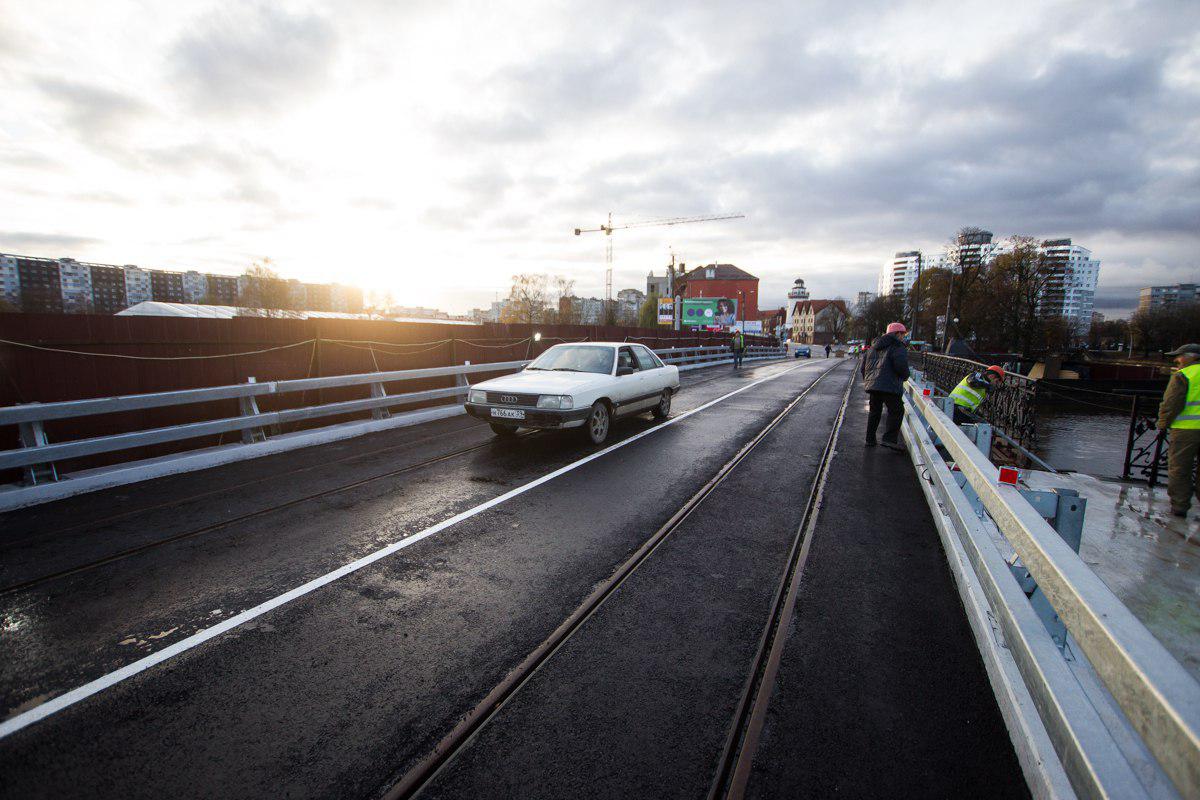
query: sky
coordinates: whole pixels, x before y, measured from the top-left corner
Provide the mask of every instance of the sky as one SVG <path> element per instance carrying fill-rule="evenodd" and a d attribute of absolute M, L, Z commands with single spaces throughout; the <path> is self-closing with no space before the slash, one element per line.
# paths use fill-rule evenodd
<path fill-rule="evenodd" d="M 390 290 L 396 302 L 462 312 L 505 295 L 514 273 L 565 275 L 583 296 L 603 293 L 605 242 L 602 234 L 573 235 L 573 228 L 680 216 L 743 213 L 744 219 L 615 232 L 613 288 L 645 288 L 645 275 L 670 261 L 734 263 L 761 278 L 761 305 L 782 305 L 787 286 L 802 276 L 814 297 L 847 297 L 874 288 L 880 267 L 896 250 L 939 249 L 961 226 L 976 225 L 1006 236 L 1071 237 L 1102 261 L 1096 309 L 1117 316 L 1134 308 L 1139 286 L 1200 280 L 1200 2 L 660 2 L 385 2 L 157 3 L 0 0 L 0 252 L 236 274 L 266 256 L 284 276 Z"/>

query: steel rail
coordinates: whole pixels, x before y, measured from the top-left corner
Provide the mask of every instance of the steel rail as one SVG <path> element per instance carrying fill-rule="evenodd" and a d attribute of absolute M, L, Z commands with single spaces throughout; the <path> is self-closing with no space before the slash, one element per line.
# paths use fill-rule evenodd
<path fill-rule="evenodd" d="M 761 636 L 754 660 L 735 713 L 708 796 L 710 800 L 721 797 L 740 798 L 744 795 L 774 686 L 800 586 L 823 496 L 825 484 L 851 391 L 856 381 L 857 372 L 853 370 L 817 468 L 801 521 L 795 534 L 766 625 Z"/>
<path fill-rule="evenodd" d="M 417 795 L 475 736 L 500 710 L 624 583 L 690 515 L 823 379 L 841 364 L 836 364 L 822 372 L 790 402 L 728 461 L 625 561 L 604 581 L 598 585 L 568 617 L 512 670 L 434 746 L 433 750 L 407 771 L 383 793 L 384 800 L 400 800 Z"/>

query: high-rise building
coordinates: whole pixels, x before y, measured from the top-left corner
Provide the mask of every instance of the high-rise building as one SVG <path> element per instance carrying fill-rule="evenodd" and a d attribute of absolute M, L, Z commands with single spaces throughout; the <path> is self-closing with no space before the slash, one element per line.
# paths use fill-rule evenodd
<path fill-rule="evenodd" d="M 207 287 L 208 302 L 212 304 L 221 305 L 236 306 L 238 302 L 238 281 L 236 277 L 207 274 L 205 276 Z"/>
<path fill-rule="evenodd" d="M 1192 283 L 1180 283 L 1182 284 L 1145 287 L 1140 290 L 1138 311 L 1143 312 L 1177 303 L 1200 302 L 1200 285 Z"/>
<path fill-rule="evenodd" d="M 126 308 L 130 305 L 127 300 L 125 272 L 121 267 L 105 265 L 93 264 L 90 267 L 92 291 L 92 306 L 91 313 L 109 315 L 114 314 Z"/>
<path fill-rule="evenodd" d="M 28 313 L 60 313 L 64 311 L 59 265 L 57 261 L 49 259 L 16 256 L 20 297 L 20 309 Z"/>
<path fill-rule="evenodd" d="M 146 301 L 236 306 L 247 301 L 248 282 L 245 276 L 229 276 L 206 274 L 193 270 L 185 272 L 143 269 L 133 265 L 121 266 L 80 262 L 70 258 L 49 259 L 0 253 L 0 301 L 29 313 L 82 313 L 113 314 Z M 294 309 L 362 313 L 363 293 L 361 288 L 336 284 L 305 284 L 288 280 Z"/>
<path fill-rule="evenodd" d="M 182 292 L 186 303 L 205 303 L 208 295 L 208 284 L 205 275 L 195 271 L 188 271 L 182 274 Z"/>
<path fill-rule="evenodd" d="M 878 295 L 886 295 L 896 293 L 907 294 L 915 283 L 919 272 L 922 266 L 923 255 L 920 250 L 896 252 L 891 260 L 885 264 L 880 274 L 877 286 Z"/>
<path fill-rule="evenodd" d="M 1071 238 L 1044 240 L 1040 246 L 1051 266 L 1052 272 L 1041 298 L 1040 306 L 1043 314 L 1061 316 L 1069 320 L 1078 335 L 1086 334 L 1090 327 L 1098 278 L 1100 262 L 1094 259 L 1089 249 L 1073 244 Z"/>
<path fill-rule="evenodd" d="M 124 269 L 125 275 L 127 302 L 131 306 L 154 299 L 152 289 L 151 277 L 149 272 L 133 265 L 125 265 Z"/>
<path fill-rule="evenodd" d="M 20 301 L 21 297 L 17 257 L 8 255 L 0 255 L 0 302 L 13 309 L 20 308 Z"/>

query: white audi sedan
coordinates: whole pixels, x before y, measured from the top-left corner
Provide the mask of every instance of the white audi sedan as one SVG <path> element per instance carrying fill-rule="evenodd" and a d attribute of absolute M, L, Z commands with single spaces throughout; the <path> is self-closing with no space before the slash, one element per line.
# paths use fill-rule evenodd
<path fill-rule="evenodd" d="M 554 345 L 517 373 L 482 382 L 470 388 L 465 408 L 470 415 L 487 421 L 498 436 L 512 436 L 520 428 L 556 429 L 581 427 L 591 442 L 599 444 L 606 440 L 612 419 L 649 411 L 659 420 L 670 413 L 672 397 L 679 389 L 678 368 L 663 363 L 648 347 L 639 344 L 598 342 Z"/>

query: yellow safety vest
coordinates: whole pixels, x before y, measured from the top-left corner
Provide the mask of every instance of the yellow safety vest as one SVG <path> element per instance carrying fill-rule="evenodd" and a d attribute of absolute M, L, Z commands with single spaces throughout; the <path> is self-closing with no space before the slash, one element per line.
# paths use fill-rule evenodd
<path fill-rule="evenodd" d="M 956 405 L 970 412 L 974 412 L 986 398 L 987 394 L 986 390 L 978 390 L 970 385 L 970 374 L 953 389 L 949 396 Z"/>
<path fill-rule="evenodd" d="M 1178 370 L 1187 378 L 1188 387 L 1185 404 L 1183 408 L 1170 425 L 1171 429 L 1200 430 L 1200 364 L 1193 364 Z"/>

